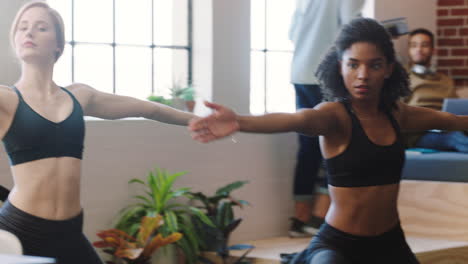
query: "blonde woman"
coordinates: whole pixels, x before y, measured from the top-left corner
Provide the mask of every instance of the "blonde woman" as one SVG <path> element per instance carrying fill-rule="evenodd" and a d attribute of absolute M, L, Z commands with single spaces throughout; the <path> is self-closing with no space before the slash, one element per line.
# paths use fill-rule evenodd
<path fill-rule="evenodd" d="M 193 115 L 159 104 L 121 96 L 100 92 L 85 84 L 75 84 L 65 87 L 60 87 L 52 81 L 54 66 L 64 50 L 64 28 L 61 16 L 44 2 L 34 1 L 26 4 L 19 10 L 12 25 L 10 37 L 12 46 L 21 65 L 21 76 L 13 87 L 0 86 L 0 134 L 3 139 L 10 161 L 15 184 L 5 204 L 0 210 L 0 228 L 13 233 L 21 240 L 25 254 L 52 257 L 56 258 L 59 263 L 76 264 L 87 264 L 102 263 L 94 250 L 82 232 L 83 211 L 80 202 L 80 187 L 81 165 L 85 132 L 84 115 L 108 119 L 116 119 L 128 117 L 141 117 L 175 125 L 187 125 Z"/>

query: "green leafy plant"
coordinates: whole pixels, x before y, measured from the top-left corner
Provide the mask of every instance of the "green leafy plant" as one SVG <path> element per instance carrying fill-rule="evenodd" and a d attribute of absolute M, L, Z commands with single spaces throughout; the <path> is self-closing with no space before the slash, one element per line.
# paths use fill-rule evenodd
<path fill-rule="evenodd" d="M 159 234 L 158 229 L 163 223 L 162 216 L 158 215 L 154 217 L 143 216 L 140 227 L 136 237 L 134 237 L 121 230 L 115 229 L 104 230 L 97 233 L 98 237 L 102 239 L 93 243 L 96 248 L 101 248 L 104 252 L 129 264 L 149 264 L 151 260 L 151 257 L 158 249 L 182 239 L 182 233 L 175 232 L 165 237 L 160 232 Z M 116 264 L 112 261 L 107 261 L 106 264 Z"/>
<path fill-rule="evenodd" d="M 195 263 L 199 256 L 201 245 L 199 241 L 201 241 L 200 236 L 192 222 L 194 218 L 208 226 L 214 226 L 212 222 L 203 211 L 195 207 L 180 203 L 180 198 L 185 197 L 191 199 L 189 188 L 185 188 L 173 189 L 173 185 L 177 178 L 187 173 L 182 172 L 171 174 L 162 169 L 156 168 L 153 172 L 149 172 L 146 182 L 136 178 L 129 181 L 129 184 L 138 184 L 142 186 L 144 190 L 144 195 L 137 195 L 133 197 L 140 202 L 131 205 L 123 209 L 115 227 L 126 232 L 130 235 L 134 236 L 140 227 L 141 219 L 145 216 L 152 216 L 161 215 L 165 223 L 159 228 L 159 232 L 165 237 L 175 232 L 179 232 L 183 234 L 182 238 L 175 243 L 183 252 L 187 263 Z"/>
<path fill-rule="evenodd" d="M 175 99 L 175 98 L 179 98 L 185 101 L 192 101 L 194 100 L 195 90 L 193 86 L 193 85 L 190 84 L 185 86 L 180 84 L 174 83 L 172 87 L 170 89 L 172 98 Z"/>
<path fill-rule="evenodd" d="M 254 247 L 250 245 L 239 245 L 228 246 L 229 238 L 232 232 L 238 227 L 242 220 L 241 218 L 235 218 L 233 208 L 238 205 L 241 209 L 244 205 L 248 205 L 248 202 L 243 200 L 238 200 L 231 196 L 231 192 L 243 186 L 248 181 L 236 181 L 220 188 L 212 196 L 208 196 L 200 192 L 191 192 L 192 197 L 192 201 L 199 201 L 202 205 L 197 207 L 205 212 L 208 217 L 212 220 L 215 226 L 214 228 L 199 221 L 195 221 L 197 227 L 200 231 L 204 240 L 204 250 L 212 251 L 216 251 L 217 255 L 222 258 L 222 259 L 225 264 L 229 256 L 229 250 L 248 250 L 234 263 L 249 263 L 244 261 L 246 256 Z M 207 259 L 202 259 L 206 263 L 213 263 Z"/>

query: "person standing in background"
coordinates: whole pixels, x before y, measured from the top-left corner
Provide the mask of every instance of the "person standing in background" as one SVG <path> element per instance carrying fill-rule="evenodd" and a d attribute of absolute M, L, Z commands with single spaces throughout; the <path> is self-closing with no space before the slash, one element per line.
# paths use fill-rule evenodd
<path fill-rule="evenodd" d="M 295 46 L 291 68 L 291 81 L 294 85 L 296 94 L 296 109 L 313 108 L 322 101 L 322 94 L 315 73 L 322 58 L 335 39 L 342 25 L 346 24 L 360 15 L 366 0 L 296 0 L 296 7 L 290 28 L 289 37 Z M 289 232 L 290 237 L 301 237 L 314 235 L 323 221 L 324 215 L 313 215 L 312 210 L 314 202 L 314 188 L 322 161 L 322 156 L 320 152 L 318 137 L 310 137 L 299 134 L 299 149 L 297 155 L 297 161 L 295 169 L 293 192 L 295 204 L 295 216 L 291 218 L 292 222 Z"/>

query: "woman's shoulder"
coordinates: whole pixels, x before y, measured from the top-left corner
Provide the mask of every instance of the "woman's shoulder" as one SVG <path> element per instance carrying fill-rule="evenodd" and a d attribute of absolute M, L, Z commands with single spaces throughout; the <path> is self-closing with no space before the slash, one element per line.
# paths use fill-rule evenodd
<path fill-rule="evenodd" d="M 335 102 L 323 102 L 317 105 L 314 109 L 320 110 L 321 111 L 325 111 L 339 115 L 346 113 L 346 111 L 345 106 L 343 102 L 337 102 L 339 101 Z"/>
<path fill-rule="evenodd" d="M 72 93 L 82 106 L 86 106 L 92 97 L 95 90 L 95 89 L 88 85 L 81 83 L 73 83 L 73 84 L 63 87 L 65 89 Z"/>
<path fill-rule="evenodd" d="M 3 93 L 11 93 L 15 94 L 14 90 L 12 89 L 13 88 L 5 85 L 0 85 L 0 92 Z"/>
<path fill-rule="evenodd" d="M 0 110 L 4 113 L 2 114 L 8 113 L 6 114 L 12 113 L 14 112 L 18 104 L 19 100 L 18 96 L 12 87 L 6 86 L 4 85 L 0 85 Z"/>
<path fill-rule="evenodd" d="M 326 113 L 329 118 L 336 121 L 339 127 L 342 127 L 343 124 L 346 124 L 349 118 L 347 112 L 344 102 L 337 101 L 335 102 L 323 102 L 317 105 L 314 109 L 315 109 L 324 113 Z"/>
<path fill-rule="evenodd" d="M 3 98 L 7 99 L 11 99 L 11 97 L 17 97 L 16 93 L 13 88 L 5 85 L 0 85 L 0 99 Z"/>
<path fill-rule="evenodd" d="M 397 122 L 401 125 L 402 118 L 405 117 L 406 114 L 405 113 L 408 109 L 407 110 L 408 106 L 406 103 L 400 101 L 396 102 L 396 108 L 394 108 L 391 112 L 391 113 Z"/>
<path fill-rule="evenodd" d="M 326 102 L 322 102 L 317 105 L 316 108 L 330 110 L 340 109 L 343 108 L 343 103 L 341 102 L 332 102 L 324 101 Z"/>
<path fill-rule="evenodd" d="M 90 92 L 93 88 L 90 86 L 86 84 L 82 83 L 74 83 L 67 86 L 62 87 L 68 90 L 68 91 L 75 92 Z"/>
<path fill-rule="evenodd" d="M 76 96 L 81 97 L 85 97 L 87 98 L 91 96 L 96 90 L 90 86 L 86 84 L 80 83 L 74 83 L 69 85 L 64 87 L 64 88 L 72 93 Z"/>

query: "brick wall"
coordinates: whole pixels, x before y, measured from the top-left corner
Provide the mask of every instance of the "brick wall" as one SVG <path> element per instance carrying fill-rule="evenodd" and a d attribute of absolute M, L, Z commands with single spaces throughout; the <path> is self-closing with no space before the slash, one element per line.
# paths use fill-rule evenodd
<path fill-rule="evenodd" d="M 438 66 L 438 70 L 447 74 L 455 80 L 459 95 L 464 97 L 468 97 L 468 0 L 437 0 L 437 42 L 438 58 L 437 62 Z"/>

